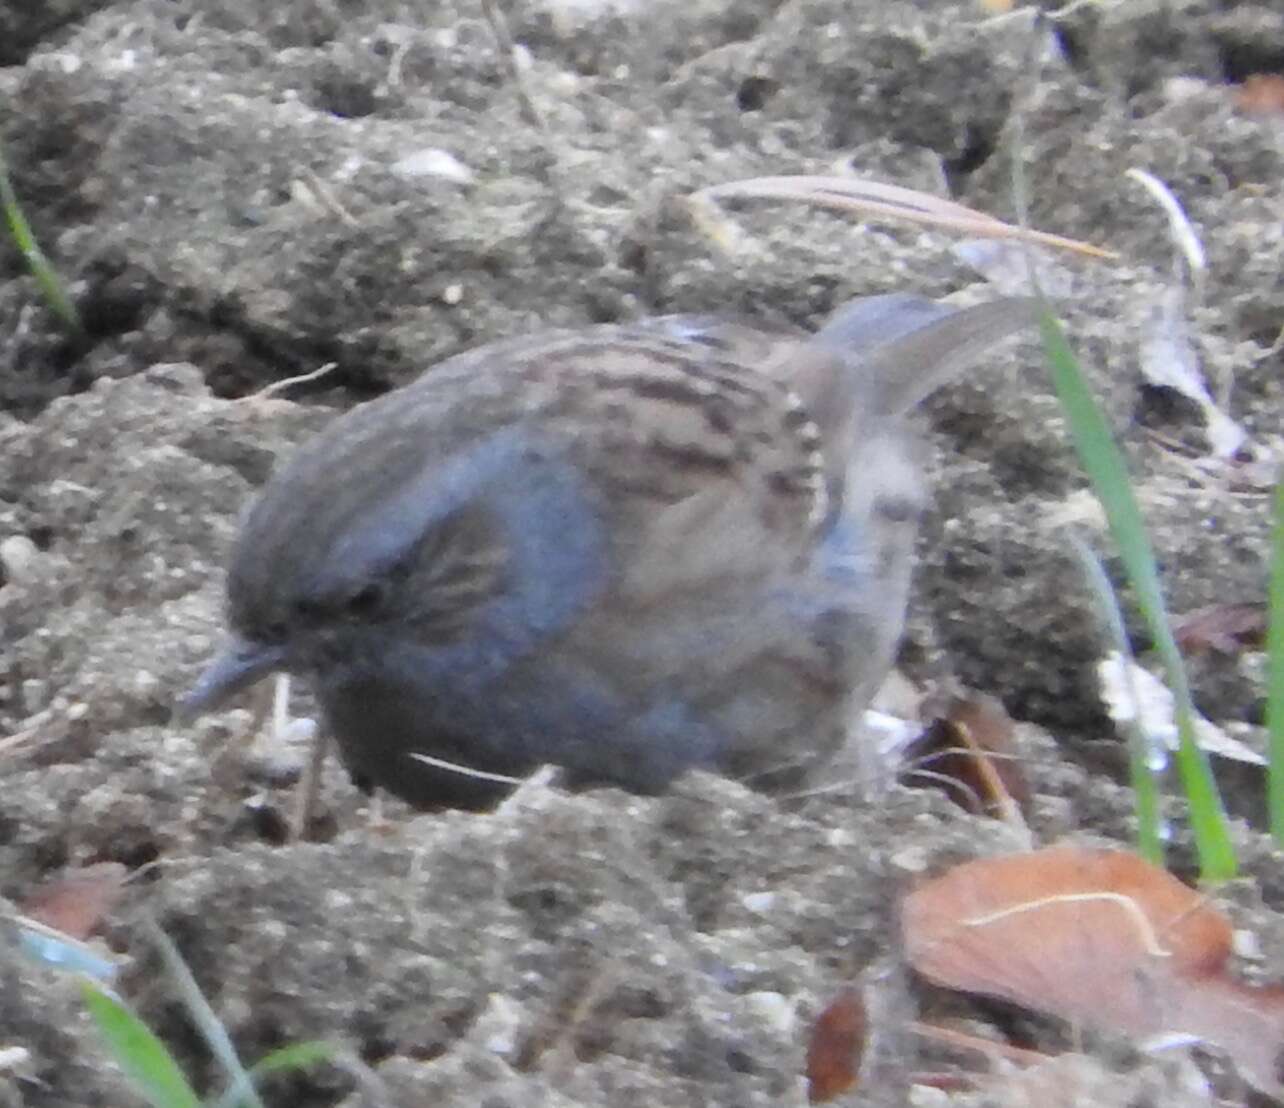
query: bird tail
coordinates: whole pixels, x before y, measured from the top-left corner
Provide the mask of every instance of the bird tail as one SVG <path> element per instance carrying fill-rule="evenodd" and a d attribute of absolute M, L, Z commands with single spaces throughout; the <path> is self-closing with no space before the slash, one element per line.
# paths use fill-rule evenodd
<path fill-rule="evenodd" d="M 977 362 L 1003 338 L 1036 322 L 1039 302 L 1032 298 L 1001 298 L 961 310 L 920 296 L 897 293 L 852 300 L 837 310 L 809 345 L 823 357 L 811 359 L 810 371 L 791 382 L 823 430 L 837 431 L 858 413 L 861 422 L 905 415 L 935 390 Z"/>

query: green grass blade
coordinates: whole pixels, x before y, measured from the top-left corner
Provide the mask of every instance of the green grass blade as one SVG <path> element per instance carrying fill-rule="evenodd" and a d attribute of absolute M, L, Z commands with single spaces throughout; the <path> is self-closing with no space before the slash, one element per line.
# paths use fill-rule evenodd
<path fill-rule="evenodd" d="M 1139 710 L 1128 726 L 1130 781 L 1134 791 L 1138 826 L 1138 854 L 1161 868 L 1164 864 L 1164 839 L 1160 809 L 1160 792 L 1157 777 L 1152 765 L 1152 738 L 1144 733 Z M 1133 659 L 1122 614 L 1111 582 L 1095 552 L 1079 536 L 1071 535 L 1072 542 L 1097 601 L 1103 623 L 1125 663 L 1131 666 Z"/>
<path fill-rule="evenodd" d="M 323 1041 L 310 1041 L 285 1046 L 269 1053 L 252 1066 L 249 1071 L 249 1078 L 255 1081 L 272 1074 L 308 1068 L 321 1062 L 329 1062 L 341 1049 L 334 1044 Z M 235 1108 L 245 1102 L 247 1090 L 238 1080 L 214 1103 L 214 1108 Z"/>
<path fill-rule="evenodd" d="M 1284 474 L 1277 477 L 1275 492 L 1267 646 L 1268 656 L 1268 686 L 1266 719 L 1270 738 L 1270 758 L 1268 790 L 1271 830 L 1277 842 L 1284 843 Z"/>
<path fill-rule="evenodd" d="M 1169 624 L 1155 560 L 1122 455 L 1090 391 L 1054 314 L 1046 308 L 1040 322 L 1045 351 L 1060 400 L 1068 419 L 1076 448 L 1105 512 L 1139 606 L 1164 666 L 1167 680 L 1175 701 L 1179 741 L 1176 762 L 1189 805 L 1191 826 L 1204 880 L 1225 880 L 1235 875 L 1236 861 L 1223 806 L 1206 755 L 1195 740 L 1193 705 L 1184 666 Z"/>
<path fill-rule="evenodd" d="M 256 1078 L 284 1071 L 306 1068 L 319 1063 L 330 1061 L 340 1050 L 335 1044 L 320 1040 L 316 1040 L 287 1045 L 269 1053 L 251 1067 L 251 1074 Z"/>
<path fill-rule="evenodd" d="M 230 1086 L 239 1088 L 241 1100 L 255 1108 L 264 1108 L 244 1067 L 239 1060 L 227 1031 L 209 1004 L 176 947 L 155 922 L 148 918 L 143 921 L 144 928 L 161 955 L 167 970 L 177 986 L 188 1011 L 209 1048 L 222 1067 Z"/>
<path fill-rule="evenodd" d="M 116 1061 L 134 1086 L 153 1108 L 200 1108 L 200 1101 L 163 1043 L 140 1019 L 112 994 L 88 980 L 82 980 L 81 987 L 85 1003 Z"/>
<path fill-rule="evenodd" d="M 13 241 L 25 258 L 49 306 L 68 328 L 79 332 L 82 328 L 77 310 L 65 292 L 61 281 L 36 240 L 33 232 L 23 213 L 8 173 L 3 147 L 0 145 L 0 204 Z"/>

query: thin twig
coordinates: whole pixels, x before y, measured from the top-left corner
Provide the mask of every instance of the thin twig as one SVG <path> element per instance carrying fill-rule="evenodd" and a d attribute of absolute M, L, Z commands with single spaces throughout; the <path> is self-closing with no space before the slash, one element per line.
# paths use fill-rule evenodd
<path fill-rule="evenodd" d="M 316 380 L 337 368 L 338 362 L 328 362 L 316 369 L 307 373 L 275 381 L 255 392 L 239 399 L 240 403 L 266 399 L 287 388 Z"/>
<path fill-rule="evenodd" d="M 517 60 L 516 49 L 506 18 L 494 0 L 480 0 L 482 12 L 491 29 L 502 61 L 510 76 L 524 116 L 545 138 L 549 138 L 549 128 L 530 93 L 525 74 Z"/>

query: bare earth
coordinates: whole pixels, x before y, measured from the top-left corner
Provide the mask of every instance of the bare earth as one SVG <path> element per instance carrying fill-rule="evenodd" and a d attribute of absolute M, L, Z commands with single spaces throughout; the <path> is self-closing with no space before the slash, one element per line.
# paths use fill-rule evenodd
<path fill-rule="evenodd" d="M 146 867 L 108 923 L 106 941 L 129 960 L 118 985 L 207 1091 L 219 1076 L 134 921 L 149 910 L 176 942 L 247 1062 L 299 1039 L 337 1039 L 381 1078 L 380 1092 L 329 1066 L 267 1086 L 272 1105 L 733 1106 L 804 1104 L 803 1058 L 810 1021 L 830 995 L 872 961 L 895 962 L 897 896 L 925 873 L 1016 845 L 1000 825 L 967 817 L 937 794 L 899 789 L 872 806 L 853 789 L 782 803 L 704 776 L 657 800 L 532 786 L 492 815 L 424 815 L 389 804 L 387 826 L 372 829 L 340 766 L 327 767 L 321 841 L 283 846 L 289 772 L 304 752 L 246 745 L 244 708 L 180 729 L 168 713 L 220 636 L 221 570 L 242 505 L 281 455 L 343 407 L 416 376 L 444 355 L 541 324 L 576 325 L 671 311 L 723 310 L 812 325 L 846 297 L 892 290 L 989 296 L 948 235 L 774 203 L 741 204 L 713 237 L 681 201 L 694 188 L 750 176 L 844 170 L 937 192 L 1011 220 L 1012 144 L 1021 139 L 1033 224 L 1118 250 L 1118 262 L 1049 261 L 1069 330 L 1132 464 L 1175 611 L 1264 597 L 1269 502 L 1261 487 L 1208 460 L 1202 413 L 1140 378 L 1137 346 L 1174 263 L 1165 214 L 1125 170 L 1146 168 L 1181 200 L 1208 254 L 1204 297 L 1189 310 L 1196 350 L 1260 457 L 1281 444 L 1284 403 L 1284 118 L 1240 112 L 1230 82 L 1280 65 L 1284 18 L 1271 3 L 1088 4 L 1050 31 L 950 0 L 662 0 L 618 4 L 541 0 L 506 5 L 532 117 L 476 3 L 64 0 L 0 11 L 0 123 L 14 182 L 46 251 L 69 282 L 87 334 L 67 339 L 13 249 L 0 246 L 0 540 L 25 535 L 37 550 L 0 568 L 0 735 L 31 734 L 0 753 L 0 895 L 16 903 L 60 869 L 106 859 Z M 914 680 L 986 690 L 1019 719 L 1037 790 L 1035 836 L 1130 838 L 1130 796 L 1115 781 L 1123 761 L 1092 676 L 1104 642 L 1064 530 L 1068 519 L 1107 551 L 1035 341 L 1025 340 L 928 405 L 938 501 L 925 529 L 903 665 Z M 2 1108 L 138 1104 L 105 1054 L 72 979 L 15 957 L 0 947 L 0 1045 L 30 1052 L 0 1076 Z M 947 1066 L 893 1035 L 860 1103 L 1209 1105 L 1179 1054 L 1156 1061 L 1096 1042 L 1049 1083 L 988 1076 L 973 1093 L 905 1092 L 904 1074 Z M 1247 875 L 1218 896 L 1263 952 L 1244 972 L 1284 979 L 1284 879 L 1261 829 L 1261 773 L 1220 764 Z M 1204 712 L 1260 746 L 1262 656 L 1244 652 L 1194 659 L 1195 693 Z M 1054 1051 L 1070 1045 L 1064 1027 L 992 1005 L 971 1004 L 906 980 L 903 1006 L 994 1021 L 1015 1041 Z M 331 375 L 278 397 L 243 399 L 266 384 L 334 362 Z M 1216 1089 L 1238 1103 L 1245 1096 L 1214 1056 L 1202 1059 Z M 1190 847 L 1177 820 L 1174 865 L 1190 873 Z"/>

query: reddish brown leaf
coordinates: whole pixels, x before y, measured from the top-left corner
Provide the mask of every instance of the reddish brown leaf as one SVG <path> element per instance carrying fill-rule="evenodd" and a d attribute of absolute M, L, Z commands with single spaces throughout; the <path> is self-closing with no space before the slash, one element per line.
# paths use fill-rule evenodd
<path fill-rule="evenodd" d="M 1239 109 L 1248 114 L 1271 115 L 1284 115 L 1284 75 L 1260 73 L 1250 75 L 1239 88 L 1236 95 L 1236 104 Z"/>
<path fill-rule="evenodd" d="M 965 1092 L 975 1090 L 977 1083 L 973 1076 L 948 1073 L 919 1072 L 911 1075 L 911 1084 L 933 1088 L 946 1092 Z"/>
<path fill-rule="evenodd" d="M 936 781 L 947 785 L 946 795 L 969 811 L 1001 818 L 1015 812 L 1027 815 L 1033 795 L 1016 752 L 1013 721 L 999 701 L 989 696 L 973 695 L 951 699 L 925 734 L 914 764 L 926 771 L 914 776 L 930 783 Z"/>
<path fill-rule="evenodd" d="M 1284 1057 L 1284 990 L 1253 988 L 1225 976 L 1232 935 L 1230 923 L 1199 894 L 1158 868 L 1125 851 L 1056 847 L 1030 853 L 979 860 L 958 867 L 907 896 L 903 912 L 903 939 L 909 963 L 936 984 L 999 997 L 1081 1023 L 1114 1030 L 1142 1039 L 1169 1033 L 1189 1035 L 1221 1046 L 1233 1057 L 1246 1079 L 1275 1097 L 1284 1093 L 1275 1071 L 1277 1057 Z"/>
<path fill-rule="evenodd" d="M 852 985 L 840 992 L 817 1017 L 813 1026 L 807 1053 L 806 1069 L 809 1085 L 809 1101 L 813 1104 L 825 1103 L 857 1085 L 867 1036 L 867 1018 L 865 1005 L 860 990 Z"/>
<path fill-rule="evenodd" d="M 126 868 L 119 863 L 104 862 L 77 869 L 67 870 L 32 892 L 19 908 L 22 914 L 68 936 L 83 940 L 92 934 L 101 920 L 119 899 L 126 874 Z"/>
<path fill-rule="evenodd" d="M 1245 646 L 1260 647 L 1264 642 L 1267 625 L 1266 605 L 1260 604 L 1217 604 L 1194 610 L 1175 621 L 1173 630 L 1179 645 L 1186 651 L 1214 650 L 1226 654 L 1238 654 Z"/>

